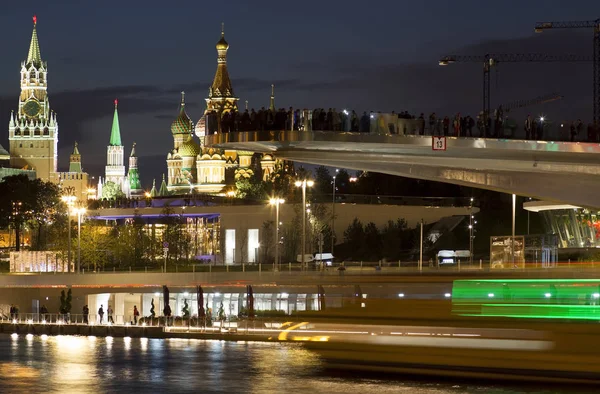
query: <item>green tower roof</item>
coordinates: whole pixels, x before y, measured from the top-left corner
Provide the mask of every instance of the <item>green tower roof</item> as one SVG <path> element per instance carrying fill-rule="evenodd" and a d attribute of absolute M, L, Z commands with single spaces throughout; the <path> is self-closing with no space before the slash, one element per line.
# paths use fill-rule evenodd
<path fill-rule="evenodd" d="M 155 184 L 155 179 L 153 179 L 152 189 L 151 190 L 150 195 L 151 197 L 155 197 L 157 196 L 157 192 Z"/>
<path fill-rule="evenodd" d="M 33 25 L 34 23 L 31 41 L 29 50 L 26 65 L 34 64 L 38 68 L 42 63 L 41 54 L 38 40 L 36 27 L 37 23 L 37 18 L 34 14 L 33 19 Z"/>
<path fill-rule="evenodd" d="M 165 179 L 165 175 L 163 173 L 163 177 L 160 189 L 159 190 L 158 195 L 162 197 L 170 195 L 168 190 Z"/>
<path fill-rule="evenodd" d="M 116 98 L 114 102 L 115 107 L 112 126 L 110 140 L 109 144 L 112 146 L 122 146 L 121 139 L 119 122 L 118 113 L 117 107 L 118 105 L 118 101 Z"/>
<path fill-rule="evenodd" d="M 69 172 L 73 172 L 80 173 L 82 172 L 81 159 L 81 157 L 78 148 L 78 143 L 76 142 L 75 141 L 73 153 L 71 154 L 70 159 Z"/>
<path fill-rule="evenodd" d="M 142 189 L 139 177 L 139 172 L 137 164 L 137 157 L 135 151 L 136 144 L 134 141 L 130 157 L 130 164 L 128 172 L 128 176 L 130 188 L 130 190 L 136 192 Z"/>

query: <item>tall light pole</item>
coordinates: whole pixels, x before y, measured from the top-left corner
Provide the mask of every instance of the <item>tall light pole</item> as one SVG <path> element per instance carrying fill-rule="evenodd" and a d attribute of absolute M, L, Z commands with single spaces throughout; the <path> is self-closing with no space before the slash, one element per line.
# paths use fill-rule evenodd
<path fill-rule="evenodd" d="M 75 209 L 78 219 L 78 241 L 77 248 L 78 246 L 77 265 L 77 273 L 81 273 L 81 227 L 82 217 L 86 212 L 86 208 L 84 207 L 80 207 Z"/>
<path fill-rule="evenodd" d="M 315 184 L 312 180 L 308 180 L 304 179 L 304 180 L 295 182 L 295 187 L 302 187 L 302 230 L 301 265 L 301 269 L 305 269 L 305 262 L 306 240 L 306 186 L 311 187 Z"/>
<path fill-rule="evenodd" d="M 512 264 L 513 269 L 515 266 L 515 232 L 516 210 L 516 195 L 512 193 L 512 237 L 511 244 Z M 543 118 L 540 119 L 543 121 Z"/>
<path fill-rule="evenodd" d="M 279 233 L 279 208 L 280 204 L 283 204 L 285 200 L 278 198 L 271 198 L 270 204 L 276 206 L 276 222 L 275 245 L 275 258 L 273 270 L 275 271 L 275 269 L 279 270 L 279 244 L 280 240 Z"/>
<path fill-rule="evenodd" d="M 335 174 L 333 177 L 333 181 L 332 202 L 332 215 L 331 236 L 331 251 L 332 257 L 334 252 L 335 238 L 335 205 L 336 183 L 336 178 L 338 171 L 339 173 L 339 168 L 335 170 Z"/>
<path fill-rule="evenodd" d="M 473 205 L 474 200 L 472 197 L 470 200 L 470 207 L 469 211 L 470 211 L 469 227 L 469 231 L 470 235 L 469 240 L 470 241 L 469 245 L 470 257 L 469 255 L 470 262 L 469 260 L 471 267 L 473 263 L 473 240 L 474 226 Z"/>
<path fill-rule="evenodd" d="M 71 262 L 71 252 L 72 248 L 71 243 L 71 221 L 70 217 L 71 213 L 71 209 L 75 202 L 76 198 L 74 194 L 76 188 L 69 186 L 64 188 L 63 193 L 61 200 L 67 205 L 68 233 L 68 261 L 67 272 L 70 272 Z"/>

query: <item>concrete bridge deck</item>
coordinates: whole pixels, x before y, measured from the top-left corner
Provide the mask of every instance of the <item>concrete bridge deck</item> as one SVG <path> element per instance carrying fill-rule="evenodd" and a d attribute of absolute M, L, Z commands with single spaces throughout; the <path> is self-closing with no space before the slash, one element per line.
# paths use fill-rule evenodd
<path fill-rule="evenodd" d="M 306 163 L 385 173 L 409 177 L 450 183 L 522 195 L 587 207 L 600 208 L 600 201 L 597 197 L 600 193 L 600 144 L 594 143 L 491 139 L 446 137 L 446 151 L 432 150 L 432 137 L 313 131 L 253 131 L 209 135 L 205 143 L 219 148 L 242 150 L 275 154 L 279 158 Z"/>

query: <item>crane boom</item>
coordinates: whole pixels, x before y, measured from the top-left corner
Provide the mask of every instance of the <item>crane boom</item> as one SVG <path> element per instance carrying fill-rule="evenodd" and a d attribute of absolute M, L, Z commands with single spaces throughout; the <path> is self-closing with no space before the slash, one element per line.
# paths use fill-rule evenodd
<path fill-rule="evenodd" d="M 439 65 L 447 65 L 456 62 L 476 62 L 487 63 L 491 64 L 500 62 L 583 62 L 590 62 L 594 59 L 590 56 L 585 56 L 573 54 L 558 55 L 542 54 L 501 54 L 471 55 L 450 55 L 442 57 L 439 61 Z"/>
<path fill-rule="evenodd" d="M 540 22 L 535 23 L 535 32 L 540 32 L 543 30 L 547 29 L 564 28 L 568 29 L 577 28 L 594 28 L 600 24 L 600 19 L 595 20 L 581 21 L 562 21 Z"/>
<path fill-rule="evenodd" d="M 532 99 L 524 100 L 520 100 L 509 103 L 503 106 L 503 109 L 507 112 L 513 109 L 523 108 L 526 107 L 541 104 L 558 100 L 562 99 L 563 97 L 562 95 L 555 93 L 545 95 L 536 97 Z"/>

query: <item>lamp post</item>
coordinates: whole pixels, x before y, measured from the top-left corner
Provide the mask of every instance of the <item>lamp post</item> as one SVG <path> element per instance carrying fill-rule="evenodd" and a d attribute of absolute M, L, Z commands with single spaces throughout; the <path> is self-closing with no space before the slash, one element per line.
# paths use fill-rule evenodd
<path fill-rule="evenodd" d="M 472 197 L 470 200 L 470 207 L 469 212 L 470 210 L 469 230 L 470 236 L 469 238 L 470 264 L 472 267 L 473 261 L 473 239 L 474 225 L 473 206 L 474 199 Z"/>
<path fill-rule="evenodd" d="M 84 207 L 80 207 L 75 209 L 75 213 L 77 214 L 78 220 L 78 241 L 77 248 L 78 246 L 77 265 L 77 273 L 81 273 L 81 227 L 82 217 L 86 212 L 86 208 Z"/>
<path fill-rule="evenodd" d="M 275 248 L 275 258 L 273 270 L 279 270 L 279 240 L 280 242 L 279 233 L 279 205 L 284 203 L 285 200 L 278 198 L 271 198 L 270 204 L 276 206 L 276 217 Z"/>
<path fill-rule="evenodd" d="M 335 238 L 335 205 L 336 183 L 336 178 L 337 174 L 339 171 L 339 169 L 336 169 L 335 172 L 336 173 L 333 177 L 332 203 L 332 215 L 331 236 L 331 251 L 332 257 L 334 252 Z"/>
<path fill-rule="evenodd" d="M 302 239 L 301 246 L 302 244 L 301 251 L 301 269 L 305 269 L 305 262 L 306 240 L 306 186 L 311 187 L 315 184 L 312 180 L 308 180 L 304 179 L 304 180 L 295 182 L 295 187 L 302 187 Z"/>
<path fill-rule="evenodd" d="M 516 194 L 512 194 L 512 227 L 511 248 L 511 253 L 512 267 L 515 268 L 515 231 L 516 209 Z M 540 119 L 543 121 L 543 118 Z"/>
<path fill-rule="evenodd" d="M 72 248 L 71 243 L 72 245 L 71 238 L 71 221 L 70 217 L 71 213 L 71 208 L 74 204 L 76 197 L 74 194 L 76 188 L 69 186 L 64 188 L 63 195 L 60 199 L 67 205 L 68 233 L 68 261 L 67 272 L 70 272 L 71 264 L 71 252 Z"/>

